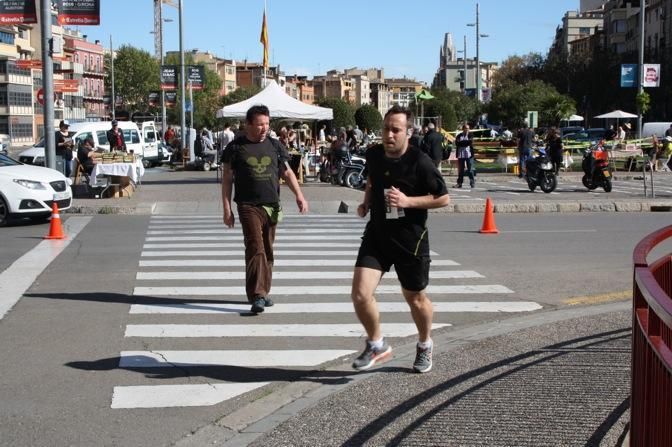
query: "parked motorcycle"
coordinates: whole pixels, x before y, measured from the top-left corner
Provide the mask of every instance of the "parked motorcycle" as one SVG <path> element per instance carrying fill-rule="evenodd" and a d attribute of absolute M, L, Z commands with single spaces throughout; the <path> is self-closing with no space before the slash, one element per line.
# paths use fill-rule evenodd
<path fill-rule="evenodd" d="M 583 185 L 590 190 L 594 190 L 598 187 L 602 187 L 605 192 L 611 192 L 612 188 L 611 172 L 609 166 L 608 153 L 603 147 L 601 142 L 588 148 L 584 153 L 582 163 L 582 167 L 584 174 L 582 181 Z"/>
<path fill-rule="evenodd" d="M 550 193 L 556 189 L 557 185 L 557 180 L 553 164 L 546 154 L 545 148 L 540 147 L 534 150 L 538 155 L 527 159 L 525 163 L 526 169 L 526 177 L 530 191 L 534 191 L 538 185 L 544 193 Z"/>
<path fill-rule="evenodd" d="M 320 181 L 348 187 L 358 189 L 363 187 L 366 177 L 365 159 L 357 155 L 352 155 L 346 145 L 335 150 L 331 157 L 326 157 L 321 164 L 319 174 Z"/>

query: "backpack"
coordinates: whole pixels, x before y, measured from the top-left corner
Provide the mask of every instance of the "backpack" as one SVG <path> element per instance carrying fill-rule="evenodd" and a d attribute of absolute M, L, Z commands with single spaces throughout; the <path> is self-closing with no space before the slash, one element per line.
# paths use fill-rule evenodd
<path fill-rule="evenodd" d="M 202 138 L 204 138 L 200 135 L 198 135 L 195 140 L 194 145 L 194 150 L 195 156 L 200 157 L 203 155 L 204 147 Z"/>

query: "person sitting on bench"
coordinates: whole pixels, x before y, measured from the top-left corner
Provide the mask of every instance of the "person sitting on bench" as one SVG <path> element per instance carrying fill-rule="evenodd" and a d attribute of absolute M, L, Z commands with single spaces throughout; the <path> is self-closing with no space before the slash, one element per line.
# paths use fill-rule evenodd
<path fill-rule="evenodd" d="M 79 162 L 83 167 L 87 175 L 91 175 L 95 164 L 97 163 L 98 154 L 94 148 L 94 141 L 92 137 L 88 137 L 81 142 L 78 149 L 77 153 L 77 157 Z"/>

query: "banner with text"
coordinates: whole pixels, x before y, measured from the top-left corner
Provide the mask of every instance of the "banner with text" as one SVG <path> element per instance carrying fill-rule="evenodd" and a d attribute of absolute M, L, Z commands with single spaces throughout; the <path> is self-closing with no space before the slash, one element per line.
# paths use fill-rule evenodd
<path fill-rule="evenodd" d="M 161 93 L 159 92 L 153 91 L 155 92 L 150 92 L 148 96 L 148 101 L 149 105 L 154 107 L 160 105 L 160 101 Z"/>
<path fill-rule="evenodd" d="M 635 87 L 637 78 L 637 64 L 621 64 L 621 69 L 620 86 L 623 88 L 630 88 Z"/>
<path fill-rule="evenodd" d="M 58 23 L 61 25 L 100 25 L 100 0 L 58 0 Z"/>
<path fill-rule="evenodd" d="M 191 88 L 194 90 L 201 90 L 204 88 L 205 74 L 204 67 L 201 65 L 190 65 L 186 67 L 187 69 L 187 82 L 191 82 Z"/>
<path fill-rule="evenodd" d="M 175 65 L 162 65 L 161 68 L 160 76 L 161 90 L 177 90 L 178 86 L 178 67 Z"/>
<path fill-rule="evenodd" d="M 35 0 L 4 0 L 0 2 L 0 24 L 10 25 L 25 24 L 37 24 L 37 18 Z"/>
<path fill-rule="evenodd" d="M 165 105 L 170 108 L 175 106 L 177 102 L 177 92 L 175 91 L 169 91 L 165 93 Z"/>

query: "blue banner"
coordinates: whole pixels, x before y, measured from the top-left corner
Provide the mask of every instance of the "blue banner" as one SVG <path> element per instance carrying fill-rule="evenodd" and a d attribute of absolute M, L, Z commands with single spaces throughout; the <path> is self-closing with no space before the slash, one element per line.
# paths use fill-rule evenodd
<path fill-rule="evenodd" d="M 622 88 L 632 88 L 636 86 L 636 81 L 638 76 L 637 73 L 638 64 L 621 64 L 621 79 L 620 83 Z"/>

